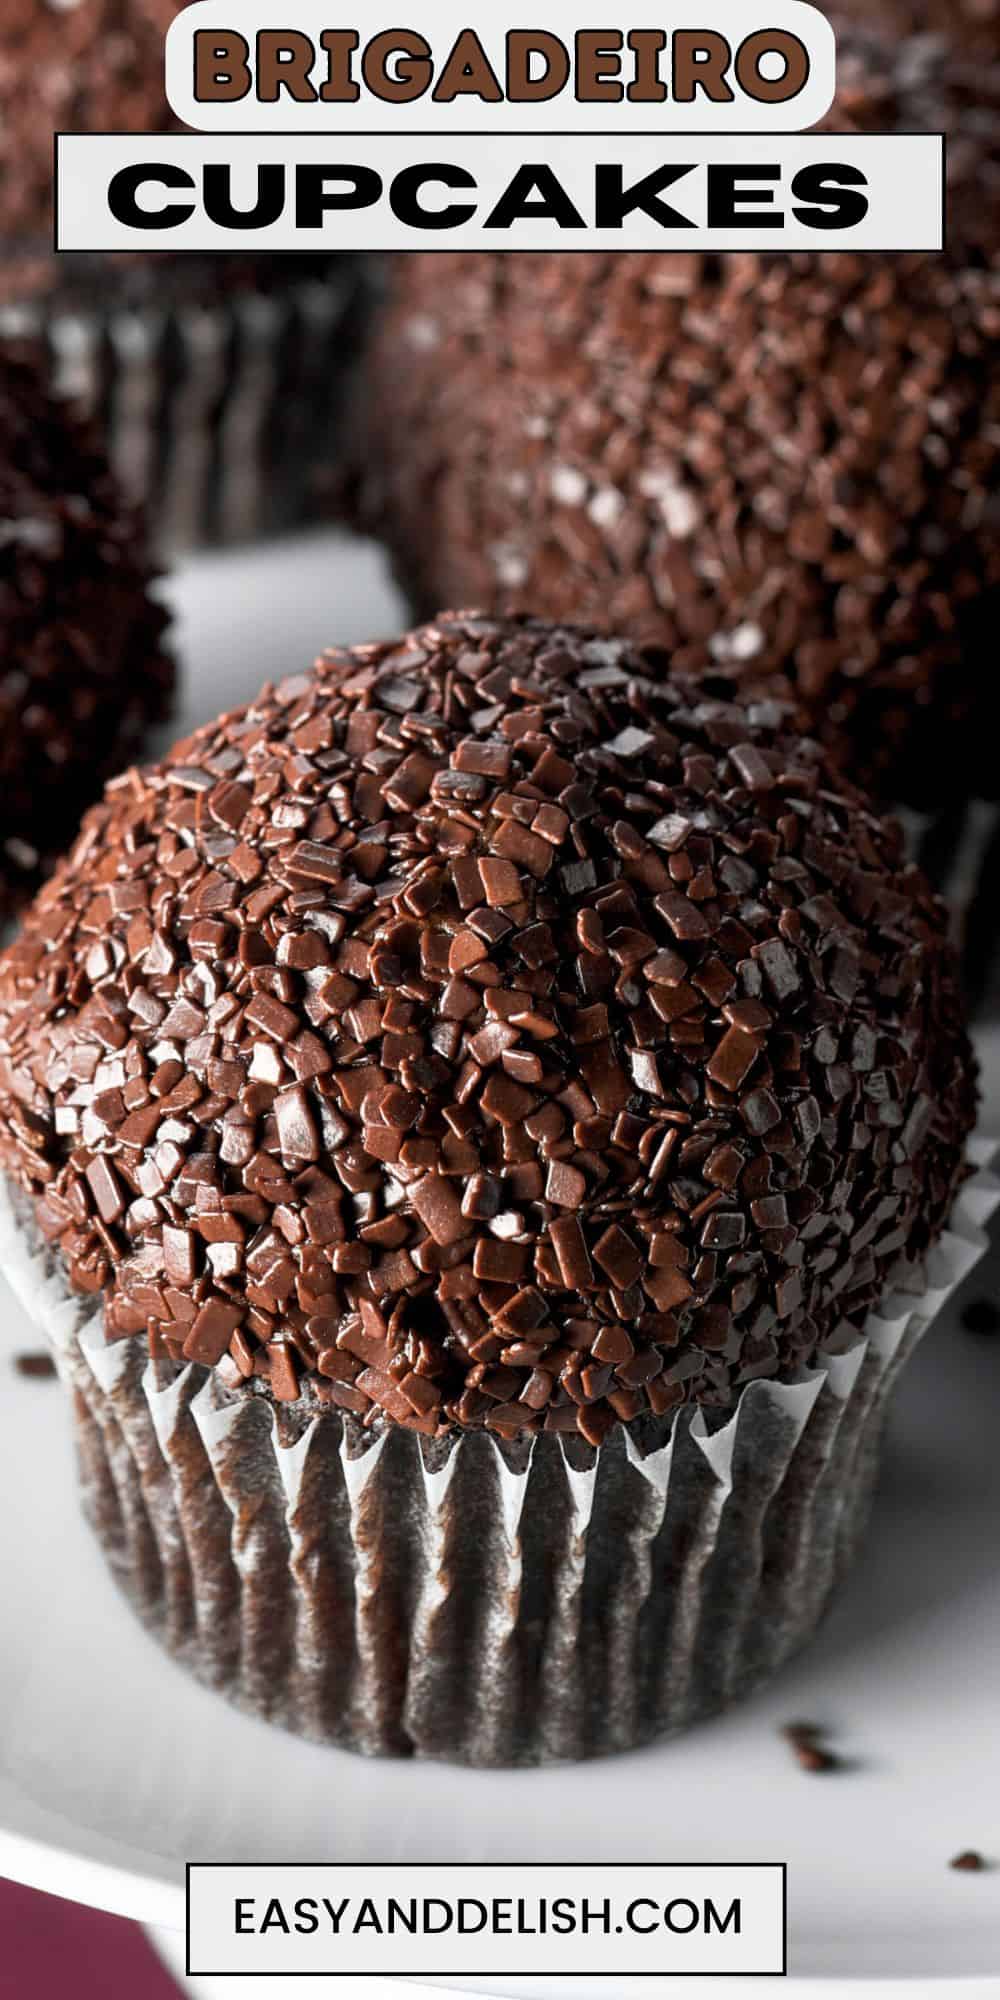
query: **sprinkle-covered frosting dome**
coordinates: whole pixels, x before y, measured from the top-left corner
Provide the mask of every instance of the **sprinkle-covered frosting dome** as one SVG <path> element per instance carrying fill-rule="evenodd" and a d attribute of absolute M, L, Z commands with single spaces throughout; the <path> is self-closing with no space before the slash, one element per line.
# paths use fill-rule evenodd
<path fill-rule="evenodd" d="M 902 856 L 899 838 L 769 704 L 730 706 L 672 680 L 664 657 L 567 628 L 453 613 L 391 644 L 341 651 L 179 744 L 161 765 L 114 782 L 0 964 L 0 1164 L 22 1188 L 75 1289 L 105 1295 L 108 1338 L 145 1338 L 158 1358 L 216 1368 L 225 1386 L 437 1433 L 453 1427 L 576 1433 L 598 1444 L 614 1424 L 689 1401 L 725 1407 L 754 1376 L 792 1377 L 878 1303 L 901 1254 L 920 1255 L 943 1225 L 959 1174 L 975 1096 L 941 907 Z"/>

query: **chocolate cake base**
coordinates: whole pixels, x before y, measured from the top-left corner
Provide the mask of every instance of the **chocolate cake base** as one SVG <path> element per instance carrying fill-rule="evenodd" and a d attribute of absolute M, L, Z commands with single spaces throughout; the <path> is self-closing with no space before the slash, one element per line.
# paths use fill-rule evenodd
<path fill-rule="evenodd" d="M 141 1618 L 176 1659 L 244 1709 L 314 1739 L 373 1755 L 415 1755 L 480 1765 L 534 1764 L 625 1750 L 691 1726 L 764 1682 L 815 1630 L 855 1552 L 867 1518 L 887 1401 L 900 1366 L 986 1243 L 979 1224 L 995 1203 L 994 1184 L 978 1179 L 963 1194 L 922 1289 L 896 1296 L 853 1343 L 793 1386 L 756 1381 L 711 1425 L 691 1410 L 616 1432 L 599 1450 L 550 1435 L 512 1445 L 480 1433 L 433 1443 L 398 1429 L 367 1433 L 348 1415 L 231 1396 L 210 1370 L 151 1362 L 139 1341 L 104 1342 L 100 1305 L 73 1298 L 10 1192 L 0 1200 L 0 1265 L 50 1340 L 73 1407 L 84 1507 L 116 1578 Z"/>

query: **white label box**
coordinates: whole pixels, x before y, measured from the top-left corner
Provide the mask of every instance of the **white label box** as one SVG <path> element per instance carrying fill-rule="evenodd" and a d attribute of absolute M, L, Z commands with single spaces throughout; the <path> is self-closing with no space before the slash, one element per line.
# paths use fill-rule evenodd
<path fill-rule="evenodd" d="M 58 135 L 56 248 L 71 251 L 275 251 L 440 249 L 545 250 L 938 250 L 943 247 L 944 141 L 937 135 L 640 136 L 619 143 L 602 135 L 414 137 L 376 135 L 333 138 L 241 134 L 159 138 L 107 135 Z"/>
<path fill-rule="evenodd" d="M 354 16 L 321 0 L 199 0 L 174 19 L 166 40 L 166 91 L 176 115 L 193 129 L 214 131 L 444 133 L 601 130 L 623 136 L 649 129 L 691 132 L 805 130 L 825 116 L 834 98 L 836 66 L 834 31 L 824 12 L 806 0 L 779 0 L 767 7 L 750 0 L 697 0 L 665 10 L 579 9 L 578 0 L 546 0 L 528 30 L 522 10 L 467 8 L 463 0 L 437 0 L 383 13 L 369 5 Z M 781 52 L 795 47 L 796 67 Z M 756 71 L 773 92 L 761 91 Z"/>
<path fill-rule="evenodd" d="M 346 1977 L 420 1975 L 427 1977 L 538 1976 L 780 1975 L 786 1970 L 786 1872 L 783 1864 L 641 1865 L 428 1864 L 419 1865 L 191 1864 L 187 1870 L 189 1976 L 245 1975 Z"/>

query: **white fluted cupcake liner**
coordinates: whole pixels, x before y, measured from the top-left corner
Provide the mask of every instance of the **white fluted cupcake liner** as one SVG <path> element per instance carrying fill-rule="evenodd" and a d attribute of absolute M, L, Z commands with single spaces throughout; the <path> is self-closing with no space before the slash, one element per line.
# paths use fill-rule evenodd
<path fill-rule="evenodd" d="M 159 546 L 169 555 L 206 544 L 229 544 L 274 534 L 316 518 L 324 509 L 324 492 L 337 483 L 344 397 L 363 309 L 360 267 L 345 258 L 329 271 L 267 292 L 236 284 L 230 295 L 211 300 L 171 299 L 169 272 L 162 287 L 166 302 L 115 303 L 113 284 L 106 309 L 91 301 L 70 307 L 55 297 L 0 309 L 0 338 L 39 340 L 49 354 L 53 384 L 100 424 L 115 471 L 129 497 L 146 506 Z"/>
<path fill-rule="evenodd" d="M 74 1406 L 83 1504 L 115 1574 L 143 1620 L 196 1675 L 246 1708 L 307 1736 L 373 1754 L 416 1754 L 484 1765 L 546 1762 L 618 1751 L 688 1727 L 763 1682 L 814 1630 L 855 1551 L 867 1518 L 887 1402 L 900 1367 L 986 1248 L 984 1225 L 1000 1200 L 1000 1185 L 986 1169 L 993 1147 L 978 1141 L 949 1227 L 922 1272 L 910 1271 L 860 1337 L 847 1327 L 836 1350 L 794 1385 L 751 1382 L 730 1414 L 685 1410 L 614 1433 L 599 1450 L 552 1434 L 508 1444 L 481 1433 L 431 1442 L 394 1428 L 374 1436 L 337 1412 L 272 1407 L 263 1397 L 229 1394 L 210 1370 L 151 1362 L 140 1341 L 104 1342 L 100 1305 L 69 1296 L 62 1275 L 9 1194 L 0 1196 L 0 1267 L 47 1338 Z"/>

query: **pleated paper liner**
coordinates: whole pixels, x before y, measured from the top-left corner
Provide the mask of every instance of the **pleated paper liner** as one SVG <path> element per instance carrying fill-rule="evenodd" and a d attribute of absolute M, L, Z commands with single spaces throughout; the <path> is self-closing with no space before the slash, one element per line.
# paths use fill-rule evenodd
<path fill-rule="evenodd" d="M 168 272 L 160 285 L 109 280 L 104 304 L 92 278 L 83 290 L 78 280 L 44 297 L 0 307 L 0 339 L 40 340 L 49 353 L 54 385 L 99 421 L 113 464 L 129 497 L 145 503 L 159 547 L 169 556 L 204 545 L 224 545 L 274 535 L 322 516 L 338 486 L 345 394 L 366 310 L 366 283 L 360 263 L 345 257 L 302 275 L 255 285 L 244 276 L 227 288 L 222 259 L 202 285 Z"/>
<path fill-rule="evenodd" d="M 993 1147 L 978 1143 L 949 1227 L 921 1274 L 911 1269 L 860 1337 L 852 1329 L 795 1385 L 751 1382 L 729 1414 L 686 1410 L 612 1434 L 599 1451 L 553 1434 L 506 1445 L 483 1433 L 431 1442 L 394 1428 L 374 1436 L 340 1413 L 273 1408 L 263 1397 L 231 1396 L 209 1370 L 152 1363 L 140 1341 L 104 1343 L 99 1306 L 68 1296 L 63 1277 L 6 1194 L 0 1204 L 0 1266 L 51 1343 L 74 1410 L 83 1504 L 115 1575 L 143 1621 L 196 1676 L 247 1709 L 309 1737 L 371 1754 L 416 1755 L 484 1765 L 540 1763 L 620 1751 L 688 1727 L 759 1685 L 812 1634 L 858 1546 L 869 1510 L 886 1407 L 899 1369 L 986 1248 L 983 1226 L 1000 1199 L 1000 1186 L 985 1169 Z"/>

